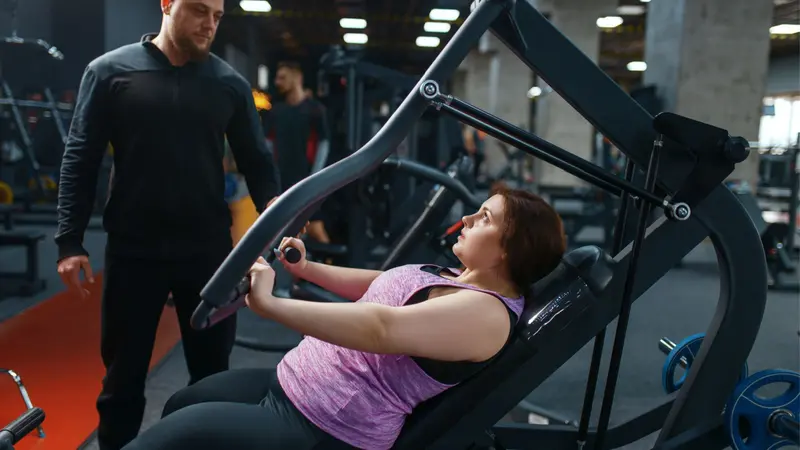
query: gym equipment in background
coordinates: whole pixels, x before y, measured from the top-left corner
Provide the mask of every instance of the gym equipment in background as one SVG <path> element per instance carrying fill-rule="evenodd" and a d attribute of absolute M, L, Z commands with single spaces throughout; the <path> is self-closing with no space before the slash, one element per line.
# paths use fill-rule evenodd
<path fill-rule="evenodd" d="M 724 415 L 724 427 L 733 450 L 754 450 L 777 449 L 789 446 L 800 447 L 800 423 L 797 419 L 800 415 L 800 374 L 795 371 L 770 369 L 758 372 L 740 382 L 737 386 L 726 405 Z M 777 387 L 778 393 L 771 392 L 767 397 L 764 393 Z"/>
<path fill-rule="evenodd" d="M 31 109 L 47 112 L 60 138 L 60 146 L 64 143 L 67 134 L 64 114 L 71 111 L 71 107 L 57 102 L 51 90 L 46 85 L 36 97 L 42 96 L 41 100 L 25 99 L 18 99 L 7 78 L 4 69 L 23 66 L 27 60 L 27 68 L 35 64 L 31 62 L 34 58 L 37 66 L 45 66 L 53 61 L 63 61 L 64 55 L 58 48 L 41 39 L 31 39 L 19 37 L 16 29 L 17 1 L 12 0 L 3 4 L 3 11 L 10 15 L 12 24 L 12 34 L 0 39 L 0 72 L 2 76 L 0 104 L 10 108 L 13 123 L 6 128 L 13 131 L 16 140 L 22 151 L 27 168 L 24 185 L 14 186 L 16 199 L 24 201 L 26 212 L 36 211 L 38 207 L 35 203 L 49 199 L 52 192 L 45 184 L 45 175 L 36 154 L 32 137 L 25 119 L 25 112 Z M 32 189 L 28 189 L 26 180 L 33 180 Z"/>
<path fill-rule="evenodd" d="M 529 3 L 510 0 L 486 0 L 479 2 L 416 86 L 381 130 L 355 154 L 298 183 L 282 195 L 243 238 L 201 292 L 202 301 L 193 315 L 192 326 L 203 330 L 242 307 L 241 296 L 248 288 L 247 272 L 265 247 L 273 246 L 281 236 L 298 233 L 310 211 L 333 192 L 376 169 L 388 157 L 427 108 L 433 107 L 622 198 L 618 225 L 635 224 L 632 240 L 619 239 L 619 250 L 613 258 L 595 246 L 569 251 L 555 271 L 534 285 L 534 293 L 504 351 L 475 377 L 418 406 L 407 420 L 394 448 L 403 449 L 529 448 L 570 449 L 585 443 L 599 449 L 619 447 L 659 431 L 656 447 L 713 450 L 729 445 L 722 431 L 722 412 L 759 331 L 766 301 L 766 264 L 758 235 L 743 206 L 722 183 L 749 154 L 745 140 L 730 136 L 725 130 L 673 114 L 661 113 L 655 120 Z M 722 283 L 718 307 L 684 385 L 656 407 L 609 430 L 609 422 L 631 304 L 708 236 L 716 249 Z M 490 30 L 605 136 L 617 144 L 628 158 L 625 179 L 612 175 L 589 162 L 441 91 L 438 82 L 449 78 L 484 33 Z M 578 430 L 556 425 L 497 424 L 502 417 L 596 336 L 586 398 L 594 399 L 605 328 L 619 317 L 598 425 L 591 431 L 588 427 L 593 401 L 585 403 Z M 651 207 L 662 209 L 664 214 L 646 229 Z M 637 171 L 643 178 L 644 183 L 635 183 Z"/>
<path fill-rule="evenodd" d="M 665 337 L 659 341 L 659 348 L 663 353 L 667 355 L 662 371 L 662 386 L 666 394 L 670 394 L 679 390 L 684 383 L 691 367 L 701 348 L 704 336 L 702 332 L 688 337 L 677 344 Z M 748 377 L 748 367 L 746 361 L 740 374 L 740 381 Z M 684 371 L 680 378 L 676 380 L 676 376 L 679 367 Z"/>
<path fill-rule="evenodd" d="M 768 223 L 764 220 L 765 213 L 762 209 L 758 198 L 752 194 L 751 190 L 737 182 L 733 181 L 726 183 L 742 204 L 760 235 L 764 257 L 766 261 L 769 278 L 768 288 L 778 290 L 790 290 L 797 291 L 800 287 L 797 277 L 797 266 L 796 255 L 793 255 L 786 241 L 794 234 L 791 230 L 795 225 L 789 216 L 788 224 L 780 222 Z M 797 201 L 796 199 L 793 206 L 796 212 Z M 794 194 L 797 199 L 797 190 Z"/>
<path fill-rule="evenodd" d="M 350 155 L 378 132 L 404 96 L 413 89 L 419 77 L 406 74 L 362 60 L 359 55 L 347 52 L 338 46 L 334 46 L 321 58 L 318 75 L 320 98 L 326 106 L 332 133 L 332 162 Z M 348 246 L 349 253 L 345 261 L 338 259 L 334 262 L 357 267 L 368 267 L 374 260 L 371 249 L 391 247 L 391 243 L 397 236 L 394 223 L 407 217 L 402 214 L 404 204 L 416 205 L 417 194 L 426 192 L 430 187 L 400 172 L 379 168 L 341 191 L 333 194 L 323 207 L 327 214 L 326 226 L 336 242 Z M 458 122 L 431 110 L 416 124 L 396 148 L 392 155 L 403 160 L 411 160 L 444 171 L 449 164 L 463 154 L 464 146 Z"/>

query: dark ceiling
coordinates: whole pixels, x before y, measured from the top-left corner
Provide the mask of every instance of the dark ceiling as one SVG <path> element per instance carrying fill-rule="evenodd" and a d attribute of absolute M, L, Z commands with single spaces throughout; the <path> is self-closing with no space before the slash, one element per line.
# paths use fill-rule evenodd
<path fill-rule="evenodd" d="M 469 12 L 467 0 L 270 0 L 273 10 L 268 13 L 248 13 L 241 10 L 237 0 L 226 0 L 229 11 L 221 26 L 220 36 L 244 46 L 255 40 L 273 57 L 290 58 L 314 62 L 332 45 L 341 45 L 343 31 L 338 24 L 341 17 L 358 17 L 367 19 L 369 43 L 361 48 L 366 60 L 409 73 L 422 73 Z M 612 77 L 623 83 L 636 83 L 642 74 L 626 70 L 627 62 L 644 59 L 644 27 L 647 19 L 645 15 L 623 16 L 625 21 L 622 26 L 602 32 L 600 64 Z M 433 7 L 456 7 L 461 10 L 461 16 L 449 33 L 439 35 L 443 43 L 436 49 L 422 49 L 415 45 L 415 38 L 423 33 L 423 25 Z M 800 0 L 775 0 L 774 23 L 800 23 Z M 800 50 L 800 34 L 785 36 L 774 36 L 771 42 L 772 55 L 798 54 Z M 621 5 L 648 5 L 638 0 L 620 0 Z"/>

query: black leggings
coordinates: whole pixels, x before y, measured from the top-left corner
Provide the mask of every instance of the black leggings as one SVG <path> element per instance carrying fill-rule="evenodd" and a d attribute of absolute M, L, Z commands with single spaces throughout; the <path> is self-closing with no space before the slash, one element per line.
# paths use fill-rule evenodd
<path fill-rule="evenodd" d="M 275 369 L 239 369 L 224 372 L 211 376 L 178 392 L 169 399 L 165 405 L 161 421 L 146 431 L 123 449 L 130 450 L 221 449 L 228 450 L 263 449 L 310 450 L 327 449 L 352 449 L 322 431 L 306 419 L 288 399 L 280 386 Z"/>

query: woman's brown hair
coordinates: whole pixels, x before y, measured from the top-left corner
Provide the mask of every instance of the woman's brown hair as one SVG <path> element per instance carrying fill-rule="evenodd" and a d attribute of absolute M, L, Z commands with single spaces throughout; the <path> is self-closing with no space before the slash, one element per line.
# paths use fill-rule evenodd
<path fill-rule="evenodd" d="M 505 220 L 501 244 L 505 251 L 510 278 L 521 293 L 528 293 L 531 285 L 553 271 L 559 263 L 566 249 L 566 240 L 561 218 L 551 205 L 537 195 L 524 190 L 509 188 L 502 184 L 494 185 L 492 195 L 499 195 L 504 198 Z"/>

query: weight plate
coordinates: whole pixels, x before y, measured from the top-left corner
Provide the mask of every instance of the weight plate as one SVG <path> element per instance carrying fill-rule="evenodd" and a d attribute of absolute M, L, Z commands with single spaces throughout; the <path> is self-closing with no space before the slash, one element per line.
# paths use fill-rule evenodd
<path fill-rule="evenodd" d="M 13 191 L 7 183 L 0 181 L 0 204 L 7 205 L 13 204 L 14 196 Z"/>
<path fill-rule="evenodd" d="M 51 175 L 43 174 L 39 176 L 46 191 L 53 191 L 58 188 L 57 184 Z M 30 178 L 28 182 L 28 188 L 33 190 L 38 188 L 37 183 L 35 178 Z"/>
<path fill-rule="evenodd" d="M 769 429 L 769 419 L 774 412 L 782 410 L 789 411 L 796 417 L 800 416 L 800 374 L 792 371 L 780 369 L 776 370 L 765 370 L 752 375 L 738 384 L 726 405 L 724 416 L 724 426 L 730 439 L 732 450 L 758 450 L 777 449 L 786 446 L 795 445 L 790 440 L 774 435 Z M 756 394 L 760 389 L 774 384 L 777 385 L 787 383 L 790 387 L 779 395 L 767 398 Z M 748 432 L 746 441 L 742 435 L 743 425 Z"/>
<path fill-rule="evenodd" d="M 684 383 L 687 375 L 692 364 L 702 345 L 704 337 L 704 333 L 699 333 L 688 337 L 676 345 L 668 355 L 662 369 L 662 387 L 668 395 L 680 389 Z M 686 360 L 686 367 L 680 379 L 675 380 L 676 372 L 681 365 L 681 359 Z M 747 378 L 749 370 L 746 361 L 740 375 L 740 380 Z"/>

